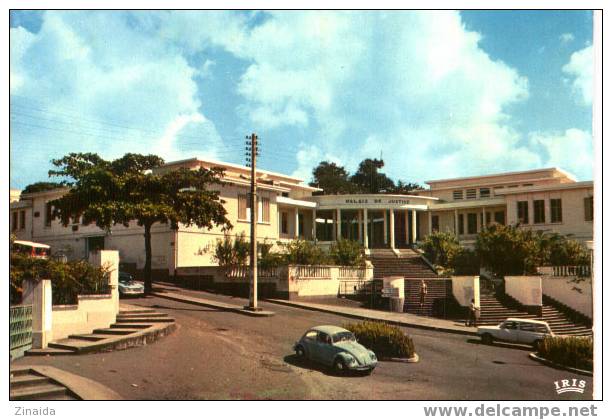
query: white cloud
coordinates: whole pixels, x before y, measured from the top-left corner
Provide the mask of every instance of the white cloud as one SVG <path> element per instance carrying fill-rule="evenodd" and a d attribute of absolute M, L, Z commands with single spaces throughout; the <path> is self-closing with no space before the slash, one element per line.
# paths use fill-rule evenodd
<path fill-rule="evenodd" d="M 563 66 L 562 70 L 572 78 L 571 84 L 574 91 L 578 96 L 580 101 L 585 105 L 589 106 L 592 104 L 593 90 L 593 73 L 594 69 L 593 52 L 593 48 L 591 44 L 583 49 L 575 52 L 571 56 L 569 62 Z"/>
<path fill-rule="evenodd" d="M 562 44 L 566 44 L 574 40 L 575 38 L 573 34 L 571 33 L 564 33 L 560 35 L 559 40 L 560 40 Z"/>
<path fill-rule="evenodd" d="M 593 161 L 593 139 L 591 133 L 581 130 L 572 128 L 560 133 L 542 133 L 538 132 L 530 133 L 529 138 L 530 144 L 536 148 L 540 148 L 542 152 L 542 166 L 555 166 L 563 168 L 580 177 L 586 179 L 592 179 Z"/>

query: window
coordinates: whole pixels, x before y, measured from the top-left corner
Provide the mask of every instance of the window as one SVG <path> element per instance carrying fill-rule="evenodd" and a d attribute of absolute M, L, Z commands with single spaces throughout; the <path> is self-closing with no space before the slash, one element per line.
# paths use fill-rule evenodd
<path fill-rule="evenodd" d="M 286 212 L 281 212 L 281 233 L 284 234 L 288 234 L 288 213 Z"/>
<path fill-rule="evenodd" d="M 317 337 L 317 341 L 320 343 L 328 344 L 332 344 L 332 341 L 330 336 L 324 333 L 320 332 L 319 332 Z"/>
<path fill-rule="evenodd" d="M 439 217 L 438 215 L 434 215 L 431 217 L 432 225 L 432 231 L 439 231 Z"/>
<path fill-rule="evenodd" d="M 491 224 L 491 212 L 486 212 L 486 224 L 487 226 Z"/>
<path fill-rule="evenodd" d="M 453 192 L 453 199 L 456 200 L 462 200 L 463 198 L 463 190 L 456 190 L 454 191 Z"/>
<path fill-rule="evenodd" d="M 15 211 L 13 212 L 12 213 L 12 222 L 11 229 L 12 231 L 16 231 L 18 228 L 18 213 L 19 212 Z"/>
<path fill-rule="evenodd" d="M 21 210 L 19 214 L 19 229 L 21 230 L 25 230 L 26 218 L 26 214 L 25 210 Z"/>
<path fill-rule="evenodd" d="M 261 197 L 259 201 L 258 221 L 261 222 L 265 223 L 269 223 L 270 221 L 270 202 L 269 198 L 263 197 Z"/>
<path fill-rule="evenodd" d="M 521 185 L 525 187 L 532 186 L 534 185 L 532 183 L 525 183 L 527 184 L 523 184 Z"/>
<path fill-rule="evenodd" d="M 514 330 L 517 329 L 517 322 L 513 321 L 506 321 L 505 323 L 504 321 L 502 328 L 506 329 L 510 329 Z"/>
<path fill-rule="evenodd" d="M 534 200 L 533 202 L 534 220 L 534 224 L 538 224 L 545 223 L 545 213 L 544 200 Z"/>
<path fill-rule="evenodd" d="M 458 217 L 458 230 L 460 231 L 457 233 L 461 235 L 464 234 L 464 221 L 463 214 L 459 214 Z"/>
<path fill-rule="evenodd" d="M 305 334 L 304 339 L 309 340 L 315 341 L 317 337 L 317 331 L 310 330 L 312 331 L 309 331 Z"/>
<path fill-rule="evenodd" d="M 248 220 L 248 214 L 247 209 L 248 205 L 247 200 L 247 195 L 241 194 L 239 195 L 238 196 L 238 219 L 241 220 Z"/>
<path fill-rule="evenodd" d="M 469 234 L 476 234 L 477 232 L 477 214 L 475 213 L 470 213 L 467 215 L 468 233 Z"/>
<path fill-rule="evenodd" d="M 517 216 L 519 223 L 524 224 L 528 224 L 529 222 L 528 202 L 526 201 L 518 201 L 517 204 Z"/>
<path fill-rule="evenodd" d="M 551 199 L 550 202 L 550 211 L 551 215 L 550 219 L 551 223 L 561 223 L 562 221 L 562 204 L 561 199 Z"/>
<path fill-rule="evenodd" d="M 490 188 L 480 188 L 480 198 L 489 198 L 490 196 Z"/>
<path fill-rule="evenodd" d="M 466 192 L 466 199 L 476 199 L 477 197 L 476 189 L 467 189 Z"/>
<path fill-rule="evenodd" d="M 590 197 L 585 197 L 584 200 L 584 209 L 585 221 L 593 221 L 594 214 L 593 203 L 593 198 L 592 196 Z"/>
<path fill-rule="evenodd" d="M 497 211 L 494 213 L 494 217 L 495 223 L 497 223 L 501 225 L 504 225 L 505 223 L 505 215 L 504 211 Z"/>
<path fill-rule="evenodd" d="M 508 188 L 516 188 L 520 185 L 510 185 L 508 186 L 506 187 Z"/>
<path fill-rule="evenodd" d="M 50 227 L 53 219 L 52 210 L 52 206 L 50 203 L 46 203 L 45 206 L 45 225 L 46 227 Z"/>

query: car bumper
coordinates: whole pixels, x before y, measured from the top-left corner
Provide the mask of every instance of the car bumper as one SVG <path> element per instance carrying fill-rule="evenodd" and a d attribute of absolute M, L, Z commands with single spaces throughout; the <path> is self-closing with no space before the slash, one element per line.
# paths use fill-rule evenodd
<path fill-rule="evenodd" d="M 375 362 L 368 365 L 363 365 L 347 366 L 347 369 L 353 371 L 367 371 L 372 370 L 377 366 L 377 362 Z"/>
<path fill-rule="evenodd" d="M 144 290 L 132 290 L 126 289 L 128 290 L 121 290 L 119 291 L 121 295 L 140 295 L 144 294 Z"/>

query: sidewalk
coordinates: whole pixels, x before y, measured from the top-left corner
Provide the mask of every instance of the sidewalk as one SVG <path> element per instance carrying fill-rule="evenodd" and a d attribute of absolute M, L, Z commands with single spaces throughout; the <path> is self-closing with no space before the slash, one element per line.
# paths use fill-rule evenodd
<path fill-rule="evenodd" d="M 244 309 L 244 305 L 238 305 L 221 301 L 227 299 L 215 300 L 204 298 L 200 296 L 194 296 L 195 293 L 188 293 L 191 292 L 197 292 L 188 289 L 184 289 L 171 283 L 166 283 L 156 282 L 154 286 L 152 295 L 158 297 L 176 301 L 233 312 L 255 317 L 266 317 L 273 316 L 274 312 L 265 310 L 257 311 L 252 311 Z"/>
<path fill-rule="evenodd" d="M 466 327 L 462 322 L 421 316 L 405 313 L 398 313 L 376 310 L 343 306 L 328 305 L 309 302 L 291 301 L 279 299 L 265 299 L 267 302 L 280 304 L 309 310 L 325 312 L 359 319 L 384 322 L 401 326 L 415 328 L 438 331 L 442 332 L 467 335 L 477 335 L 475 327 Z"/>

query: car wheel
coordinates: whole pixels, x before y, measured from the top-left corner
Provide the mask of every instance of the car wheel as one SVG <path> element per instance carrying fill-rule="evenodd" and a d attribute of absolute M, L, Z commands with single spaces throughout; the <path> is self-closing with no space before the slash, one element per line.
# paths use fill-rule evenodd
<path fill-rule="evenodd" d="M 493 337 L 489 334 L 485 334 L 481 336 L 481 340 L 483 344 L 490 345 L 493 343 Z"/>
<path fill-rule="evenodd" d="M 346 366 L 344 360 L 340 357 L 339 357 L 334 360 L 333 368 L 335 373 L 336 372 L 338 374 L 344 373 L 346 370 Z"/>
<path fill-rule="evenodd" d="M 306 358 L 306 354 L 304 349 L 303 346 L 297 346 L 295 350 L 296 356 L 297 358 L 301 360 L 305 360 Z"/>

